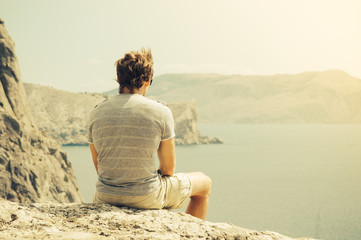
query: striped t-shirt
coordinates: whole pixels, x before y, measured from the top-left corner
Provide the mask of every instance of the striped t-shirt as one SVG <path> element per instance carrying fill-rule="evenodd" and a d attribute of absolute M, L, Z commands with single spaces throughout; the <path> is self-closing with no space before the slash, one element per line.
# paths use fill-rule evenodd
<path fill-rule="evenodd" d="M 157 164 L 155 160 L 155 155 L 159 147 L 160 141 L 175 137 L 174 130 L 174 122 L 172 114 L 168 107 L 160 103 L 137 94 L 120 94 L 109 99 L 103 102 L 94 108 L 90 115 L 88 138 L 89 143 L 93 143 L 98 154 L 98 181 L 96 185 L 97 191 L 104 193 L 126 196 L 141 196 L 151 193 L 159 187 L 159 180 L 157 174 Z"/>

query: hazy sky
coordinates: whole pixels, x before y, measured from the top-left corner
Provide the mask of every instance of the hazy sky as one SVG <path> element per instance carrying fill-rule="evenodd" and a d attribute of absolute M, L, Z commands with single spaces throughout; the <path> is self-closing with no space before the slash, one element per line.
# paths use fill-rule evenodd
<path fill-rule="evenodd" d="M 295 73 L 312 70 L 341 69 L 361 79 L 361 0 L 259 0 L 235 1 L 227 0 L 211 1 L 186 0 L 178 1 L 165 0 L 153 1 L 148 0 L 138 1 L 104 0 L 105 1 L 79 0 L 44 1 L 32 0 L 0 0 L 0 16 L 5 22 L 5 26 L 15 42 L 23 81 L 37 83 L 71 91 L 105 91 L 116 87 L 114 62 L 123 56 L 125 52 L 143 47 L 151 48 L 155 62 L 155 75 L 178 72 L 199 72 L 246 75 L 251 74 Z"/>

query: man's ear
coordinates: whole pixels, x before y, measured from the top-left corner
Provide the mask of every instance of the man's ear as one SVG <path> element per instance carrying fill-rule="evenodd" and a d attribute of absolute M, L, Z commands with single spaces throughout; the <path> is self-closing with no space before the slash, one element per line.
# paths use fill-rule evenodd
<path fill-rule="evenodd" d="M 148 81 L 143 81 L 143 84 L 147 87 L 151 86 L 150 85 L 150 80 L 151 82 L 150 78 Z"/>

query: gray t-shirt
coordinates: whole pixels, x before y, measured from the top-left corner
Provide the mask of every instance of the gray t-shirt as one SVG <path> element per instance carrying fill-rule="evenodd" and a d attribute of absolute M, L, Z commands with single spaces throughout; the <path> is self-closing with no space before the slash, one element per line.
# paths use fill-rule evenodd
<path fill-rule="evenodd" d="M 89 143 L 93 143 L 98 154 L 98 169 L 99 177 L 96 185 L 97 191 L 104 193 L 126 196 L 140 196 L 148 194 L 156 190 L 159 186 L 159 181 L 157 173 L 157 165 L 155 161 L 155 155 L 159 147 L 160 141 L 175 137 L 174 128 L 174 122 L 172 114 L 169 108 L 158 102 L 149 99 L 138 94 L 120 94 L 109 99 L 103 102 L 94 108 L 90 115 L 88 138 Z"/>

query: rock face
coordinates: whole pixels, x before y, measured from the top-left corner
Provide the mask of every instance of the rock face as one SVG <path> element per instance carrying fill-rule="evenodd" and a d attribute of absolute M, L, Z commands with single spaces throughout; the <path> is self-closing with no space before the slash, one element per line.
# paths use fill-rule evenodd
<path fill-rule="evenodd" d="M 93 93 L 75 93 L 59 90 L 49 87 L 33 84 L 25 83 L 25 88 L 29 101 L 32 113 L 40 129 L 44 131 L 50 136 L 54 138 L 58 143 L 65 144 L 87 144 L 87 123 L 90 111 L 94 108 L 94 106 L 108 98 L 110 96 Z M 198 110 L 196 102 L 193 100 L 186 102 L 171 103 L 167 104 L 172 111 L 175 121 L 176 144 L 187 145 L 196 144 L 222 143 L 221 139 L 201 136 L 197 126 L 198 116 Z"/>
<path fill-rule="evenodd" d="M 173 212 L 166 210 L 139 210 L 123 207 L 116 207 L 104 204 L 41 204 L 23 205 L 6 201 L 0 202 L 0 239 L 106 239 L 110 240 L 115 239 L 147 239 L 158 240 L 162 239 L 167 240 L 171 239 L 175 240 L 180 239 L 214 239 L 265 240 L 291 240 L 291 238 L 272 232 L 259 232 L 241 228 L 228 223 L 213 223 L 195 218 L 187 214 L 178 212 Z M 301 238 L 305 240 L 310 238 Z"/>
<path fill-rule="evenodd" d="M 81 202 L 82 198 L 78 190 L 76 180 L 70 163 L 67 158 L 66 153 L 62 152 L 59 145 L 51 139 L 43 135 L 36 125 L 32 117 L 28 104 L 24 88 L 20 76 L 19 68 L 16 56 L 14 50 L 14 43 L 8 34 L 4 26 L 3 21 L 0 20 L 0 79 L 1 83 L 0 88 L 0 197 L 8 200 L 20 202 L 45 202 L 49 201 L 62 202 Z"/>
<path fill-rule="evenodd" d="M 218 138 L 211 138 L 207 136 L 201 136 L 201 135 L 198 129 L 198 109 L 196 101 L 193 99 L 187 102 L 169 103 L 167 105 L 171 110 L 174 117 L 176 138 L 175 139 L 176 144 L 180 145 L 203 144 L 220 144 L 224 142 Z"/>

